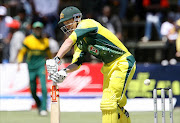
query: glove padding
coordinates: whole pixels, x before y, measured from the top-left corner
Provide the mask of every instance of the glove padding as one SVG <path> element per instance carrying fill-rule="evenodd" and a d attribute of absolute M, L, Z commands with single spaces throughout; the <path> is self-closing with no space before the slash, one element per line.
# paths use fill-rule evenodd
<path fill-rule="evenodd" d="M 48 73 L 51 74 L 52 74 L 58 71 L 58 66 L 57 62 L 53 59 L 48 59 L 47 61 L 46 59 L 46 64 Z"/>
<path fill-rule="evenodd" d="M 55 74 L 50 75 L 50 79 L 54 82 L 59 83 L 63 82 L 64 80 L 67 76 L 67 72 L 63 69 L 60 70 L 60 71 L 53 73 Z"/>

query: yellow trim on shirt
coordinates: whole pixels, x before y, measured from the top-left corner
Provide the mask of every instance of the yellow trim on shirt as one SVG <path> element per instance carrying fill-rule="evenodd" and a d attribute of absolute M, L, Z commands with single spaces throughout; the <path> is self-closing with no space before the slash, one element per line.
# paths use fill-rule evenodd
<path fill-rule="evenodd" d="M 77 36 L 74 30 L 71 35 L 69 37 L 73 42 L 73 46 L 75 44 L 77 39 Z"/>

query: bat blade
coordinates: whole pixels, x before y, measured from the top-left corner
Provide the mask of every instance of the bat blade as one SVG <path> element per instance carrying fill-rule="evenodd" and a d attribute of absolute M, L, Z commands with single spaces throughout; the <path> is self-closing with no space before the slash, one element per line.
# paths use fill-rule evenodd
<path fill-rule="evenodd" d="M 53 85 L 52 87 L 51 94 L 51 123 L 60 123 L 60 106 L 59 93 L 59 89 L 57 85 Z"/>

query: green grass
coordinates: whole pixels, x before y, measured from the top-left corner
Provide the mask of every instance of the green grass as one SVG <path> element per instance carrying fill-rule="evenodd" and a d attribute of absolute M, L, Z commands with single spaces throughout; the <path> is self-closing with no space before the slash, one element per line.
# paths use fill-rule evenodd
<path fill-rule="evenodd" d="M 0 123 L 50 123 L 50 115 L 49 115 L 46 117 L 41 117 L 39 116 L 37 111 L 35 110 L 31 110 L 33 111 L 18 111 L 10 112 L 6 111 L 0 112 Z M 61 123 L 101 123 L 101 113 L 93 112 L 71 112 L 73 113 L 67 112 L 62 112 L 61 115 Z M 132 123 L 153 123 L 154 121 L 153 112 L 130 112 L 130 115 Z M 174 111 L 174 123 L 179 123 L 180 119 L 180 108 L 176 108 Z M 166 112 L 166 118 L 167 123 L 169 122 L 169 114 L 170 113 Z M 159 123 L 161 122 L 161 112 L 158 113 Z"/>

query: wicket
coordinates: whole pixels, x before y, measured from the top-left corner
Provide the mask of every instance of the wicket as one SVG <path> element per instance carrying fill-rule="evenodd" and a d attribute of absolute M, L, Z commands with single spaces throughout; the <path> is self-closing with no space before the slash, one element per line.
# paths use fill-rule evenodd
<path fill-rule="evenodd" d="M 173 123 L 173 98 L 172 89 L 170 88 L 157 88 L 153 90 L 154 107 L 154 123 L 158 123 L 158 119 L 157 108 L 157 90 L 160 90 L 161 92 L 161 103 L 162 117 L 162 123 L 165 123 L 165 92 L 166 90 L 169 91 L 169 107 L 170 119 L 170 123 Z"/>

